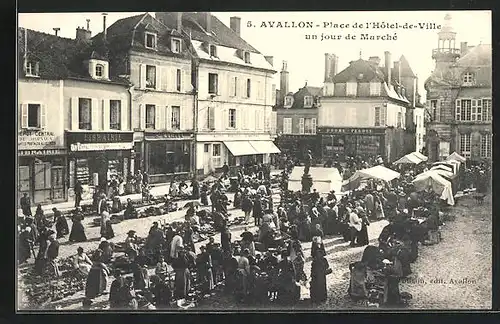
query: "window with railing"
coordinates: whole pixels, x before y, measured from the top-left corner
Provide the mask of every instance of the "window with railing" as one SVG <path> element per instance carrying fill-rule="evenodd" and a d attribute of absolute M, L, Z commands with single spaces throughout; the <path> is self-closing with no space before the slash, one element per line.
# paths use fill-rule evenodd
<path fill-rule="evenodd" d="M 120 130 L 121 128 L 121 101 L 119 100 L 110 100 L 110 129 L 115 130 Z"/>
<path fill-rule="evenodd" d="M 79 125 L 79 129 L 82 130 L 91 130 L 92 109 L 91 104 L 91 99 L 89 98 L 79 98 L 79 121 L 78 119 Z"/>
<path fill-rule="evenodd" d="M 174 130 L 180 130 L 180 106 L 172 106 L 171 111 L 172 112 L 171 119 L 171 128 Z"/>
<path fill-rule="evenodd" d="M 146 129 L 155 129 L 155 113 L 156 107 L 157 106 L 148 104 L 145 106 L 146 112 L 146 118 L 145 125 Z"/>

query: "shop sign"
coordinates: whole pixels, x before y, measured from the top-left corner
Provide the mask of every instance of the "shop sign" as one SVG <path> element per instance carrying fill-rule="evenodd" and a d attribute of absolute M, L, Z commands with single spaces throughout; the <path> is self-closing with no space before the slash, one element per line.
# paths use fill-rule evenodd
<path fill-rule="evenodd" d="M 18 156 L 38 156 L 57 155 L 62 155 L 66 154 L 66 150 L 62 149 L 42 149 L 38 150 L 19 150 L 18 152 Z"/>
<path fill-rule="evenodd" d="M 385 130 L 384 128 L 318 128 L 318 132 L 320 133 L 327 134 L 351 134 L 358 135 L 377 134 L 382 134 L 386 131 Z"/>
<path fill-rule="evenodd" d="M 146 140 L 155 140 L 168 139 L 189 140 L 193 138 L 193 134 L 179 133 L 146 133 L 145 136 Z"/>
<path fill-rule="evenodd" d="M 133 142 L 133 132 L 67 132 L 67 144 L 80 143 L 120 143 Z"/>
<path fill-rule="evenodd" d="M 53 147 L 57 145 L 56 138 L 55 134 L 53 132 L 43 131 L 33 131 L 23 130 L 18 133 L 18 148 L 21 150 L 36 150 L 43 149 L 47 147 Z"/>
<path fill-rule="evenodd" d="M 117 150 L 130 150 L 134 147 L 132 142 L 128 143 L 80 143 L 70 144 L 70 149 L 72 152 L 89 151 L 94 151 Z"/>

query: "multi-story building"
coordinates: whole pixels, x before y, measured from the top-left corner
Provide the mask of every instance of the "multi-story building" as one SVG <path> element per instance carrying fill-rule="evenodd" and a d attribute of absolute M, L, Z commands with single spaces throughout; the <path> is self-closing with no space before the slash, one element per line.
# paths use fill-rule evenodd
<path fill-rule="evenodd" d="M 140 15 L 125 18 L 117 21 L 94 38 L 105 40 L 109 52 L 111 71 L 130 81 L 131 86 L 129 90 L 132 103 L 131 127 L 134 131 L 134 143 L 135 171 L 139 170 L 147 171 L 151 183 L 167 182 L 173 176 L 186 177 L 194 170 L 193 151 L 194 147 L 193 116 L 195 105 L 192 82 L 191 65 L 192 57 L 190 40 L 183 33 L 179 24 L 168 27 L 146 12 Z M 174 18 L 179 19 L 178 14 Z"/>
<path fill-rule="evenodd" d="M 381 155 L 386 162 L 392 162 L 406 153 L 405 145 L 406 115 L 410 102 L 407 98 L 408 94 L 407 89 L 394 78 L 390 52 L 385 52 L 385 67 L 380 66 L 380 57 L 371 57 L 367 60 L 359 59 L 355 61 L 351 61 L 348 67 L 339 73 L 328 78 L 325 83 L 320 107 L 318 109 L 318 133 L 321 140 L 322 154 L 323 160 L 337 157 L 342 158 L 346 156 L 359 156 L 364 157 Z"/>
<path fill-rule="evenodd" d="M 232 16 L 229 28 L 218 19 L 209 13 L 170 13 L 158 12 L 155 17 L 168 27 L 179 26 L 190 39 L 195 58 L 193 62 L 193 75 L 195 79 L 197 105 L 194 116 L 196 143 L 195 157 L 197 173 L 208 173 L 221 167 L 225 161 L 230 167 L 244 164 L 249 160 L 268 163 L 271 154 L 280 152 L 273 143 L 275 130 L 275 116 L 272 111 L 273 101 L 273 76 L 276 72 L 273 67 L 272 57 L 266 57 L 240 37 L 240 18 Z"/>
<path fill-rule="evenodd" d="M 278 90 L 277 103 L 274 109 L 277 115 L 277 125 L 276 123 L 277 137 L 275 142 L 279 149 L 290 156 L 302 160 L 307 150 L 311 150 L 313 157 L 320 157 L 320 146 L 316 134 L 318 105 L 319 106 L 320 102 L 322 87 L 314 87 L 306 85 L 294 93 L 288 92 L 288 81 L 289 73 L 287 70 L 287 63 L 283 61 L 283 66 L 280 74 L 280 89 Z M 285 95 L 280 95 L 282 90 Z"/>
<path fill-rule="evenodd" d="M 425 88 L 427 92 L 427 107 L 430 118 L 427 127 L 426 145 L 430 160 L 435 161 L 446 157 L 452 152 L 457 152 L 471 161 L 490 160 L 492 156 L 492 50 L 490 44 L 482 44 L 475 46 L 468 46 L 467 42 L 462 42 L 459 49 L 455 47 L 456 34 L 451 26 L 451 17 L 448 13 L 445 17 L 445 22 L 438 34 L 438 48 L 433 50 L 432 56 L 436 63 L 435 69 L 425 83 Z"/>
<path fill-rule="evenodd" d="M 19 44 L 21 64 L 19 74 L 19 131 L 18 138 L 19 192 L 32 194 L 32 203 L 54 202 L 67 199 L 71 194 L 75 183 L 78 179 L 85 187 L 105 184 L 113 174 L 125 178 L 129 172 L 133 136 L 130 130 L 128 82 L 111 74 L 105 48 L 90 41 L 91 34 L 88 29 L 77 28 L 75 40 L 26 29 L 19 29 Z"/>

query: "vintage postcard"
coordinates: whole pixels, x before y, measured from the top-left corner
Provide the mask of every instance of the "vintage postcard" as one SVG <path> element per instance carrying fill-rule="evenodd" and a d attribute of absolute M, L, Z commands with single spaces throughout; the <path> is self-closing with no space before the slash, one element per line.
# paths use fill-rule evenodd
<path fill-rule="evenodd" d="M 19 13 L 17 33 L 18 98 L 17 107 L 17 311 L 159 311 L 178 312 L 290 311 L 491 309 L 492 305 L 492 28 L 490 11 L 397 11 L 344 12 L 191 12 Z"/>

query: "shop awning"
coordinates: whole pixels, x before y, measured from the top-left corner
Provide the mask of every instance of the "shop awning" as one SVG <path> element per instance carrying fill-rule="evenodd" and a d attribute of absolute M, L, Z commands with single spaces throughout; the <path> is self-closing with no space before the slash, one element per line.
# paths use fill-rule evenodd
<path fill-rule="evenodd" d="M 250 141 L 250 143 L 254 149 L 259 153 L 256 154 L 268 154 L 281 153 L 281 152 L 277 146 L 271 141 Z"/>
<path fill-rule="evenodd" d="M 233 156 L 241 156 L 259 154 L 253 147 L 250 143 L 249 141 L 224 141 L 224 143 Z"/>

